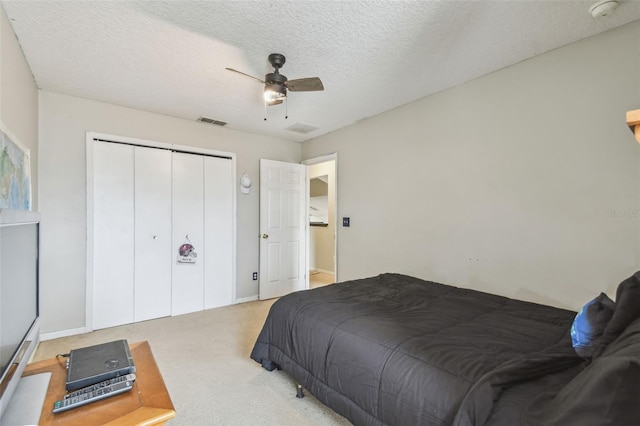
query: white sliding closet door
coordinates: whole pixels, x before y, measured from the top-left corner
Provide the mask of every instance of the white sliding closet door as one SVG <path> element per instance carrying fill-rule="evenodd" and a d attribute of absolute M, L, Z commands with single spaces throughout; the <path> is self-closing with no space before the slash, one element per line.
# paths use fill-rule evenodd
<path fill-rule="evenodd" d="M 204 157 L 204 245 L 207 251 L 206 262 L 204 268 L 204 309 L 233 304 L 232 288 L 233 278 L 233 200 L 234 180 L 232 162 L 228 159 L 213 157 Z"/>
<path fill-rule="evenodd" d="M 173 315 L 178 315 L 235 303 L 235 160 L 233 156 L 219 157 L 215 154 L 180 152 L 172 145 L 153 143 L 147 146 L 131 139 L 113 140 L 107 135 L 87 135 L 88 169 L 88 239 L 91 257 L 87 259 L 87 314 L 91 329 L 99 329 Z M 195 256 L 181 257 L 180 247 L 185 244 L 192 245 Z"/>
<path fill-rule="evenodd" d="M 133 322 L 134 298 L 134 150 L 132 146 L 119 144 L 94 142 L 93 151 L 93 194 L 94 216 L 93 303 L 93 329 L 99 329 Z"/>
<path fill-rule="evenodd" d="M 172 267 L 171 234 L 171 156 L 171 151 L 144 147 L 135 147 L 135 268 L 134 321 L 142 321 L 171 315 L 171 271 Z"/>
<path fill-rule="evenodd" d="M 172 190 L 173 198 L 172 209 L 173 213 L 172 228 L 172 315 L 177 315 L 197 311 L 204 309 L 204 265 L 206 257 L 204 241 L 204 156 L 181 153 L 173 153 L 173 175 Z M 186 243 L 192 244 L 197 255 L 194 263 L 181 263 L 177 262 L 180 246 Z"/>

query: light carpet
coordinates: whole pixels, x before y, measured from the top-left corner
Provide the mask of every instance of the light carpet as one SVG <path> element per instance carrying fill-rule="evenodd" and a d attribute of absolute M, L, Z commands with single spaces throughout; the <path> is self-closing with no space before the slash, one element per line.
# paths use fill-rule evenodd
<path fill-rule="evenodd" d="M 67 353 L 72 349 L 125 338 L 131 343 L 148 340 L 176 410 L 176 418 L 170 421 L 168 425 L 351 425 L 348 421 L 321 403 L 306 391 L 303 399 L 296 398 L 296 383 L 289 375 L 281 371 L 268 372 L 248 357 L 251 351 L 269 310 L 274 300 L 252 302 L 99 330 L 89 333 L 41 342 L 36 352 L 35 360 L 50 358 L 60 353 Z"/>

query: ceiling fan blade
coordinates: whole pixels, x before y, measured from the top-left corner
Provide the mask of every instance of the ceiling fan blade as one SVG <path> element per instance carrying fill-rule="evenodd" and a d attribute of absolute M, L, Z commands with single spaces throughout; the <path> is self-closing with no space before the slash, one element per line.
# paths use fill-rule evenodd
<path fill-rule="evenodd" d="M 320 91 L 325 90 L 322 81 L 317 77 L 312 77 L 310 78 L 305 78 L 290 80 L 285 81 L 285 85 L 289 90 L 294 91 Z"/>
<path fill-rule="evenodd" d="M 230 68 L 227 67 L 226 70 L 237 73 L 244 76 L 248 77 L 257 81 L 264 84 L 266 82 L 263 80 L 258 78 L 242 72 L 238 71 L 234 69 Z"/>

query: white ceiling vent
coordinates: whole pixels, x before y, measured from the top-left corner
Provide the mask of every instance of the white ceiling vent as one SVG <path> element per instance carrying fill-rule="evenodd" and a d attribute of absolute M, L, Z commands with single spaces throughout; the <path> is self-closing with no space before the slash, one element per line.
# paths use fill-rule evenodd
<path fill-rule="evenodd" d="M 199 121 L 210 124 L 221 126 L 224 126 L 228 123 L 226 122 L 217 120 L 205 117 L 199 117 L 198 120 Z"/>
<path fill-rule="evenodd" d="M 298 133 L 305 134 L 306 134 L 318 129 L 318 127 L 315 127 L 310 125 L 299 123 L 297 123 L 293 125 L 286 128 L 286 130 Z"/>

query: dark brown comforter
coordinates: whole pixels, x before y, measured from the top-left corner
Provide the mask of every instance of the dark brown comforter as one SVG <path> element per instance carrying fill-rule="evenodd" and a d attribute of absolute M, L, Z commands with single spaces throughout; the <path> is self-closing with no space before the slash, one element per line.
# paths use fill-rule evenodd
<path fill-rule="evenodd" d="M 575 312 L 436 283 L 398 274 L 383 274 L 376 277 L 340 283 L 312 290 L 293 293 L 278 300 L 273 306 L 250 357 L 269 370 L 282 368 L 320 400 L 355 424 L 422 425 L 481 425 L 489 419 L 496 424 L 501 423 L 500 413 L 513 417 L 512 399 L 516 403 L 536 395 L 520 392 L 513 398 L 506 394 L 504 406 L 497 404 L 502 393 L 514 385 L 529 381 L 535 384 L 532 391 L 537 394 L 554 386 L 559 389 L 579 372 L 582 361 L 573 350 L 568 332 Z"/>

